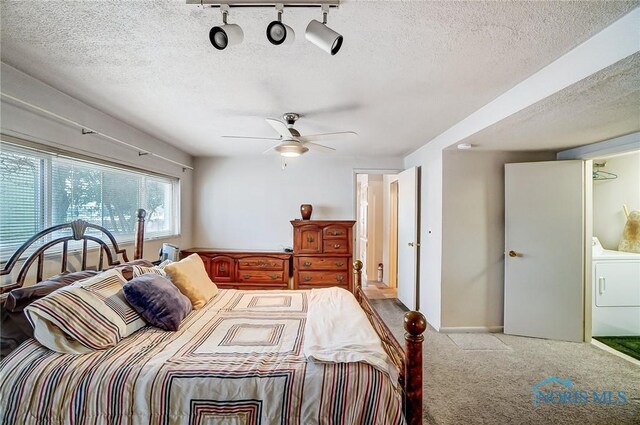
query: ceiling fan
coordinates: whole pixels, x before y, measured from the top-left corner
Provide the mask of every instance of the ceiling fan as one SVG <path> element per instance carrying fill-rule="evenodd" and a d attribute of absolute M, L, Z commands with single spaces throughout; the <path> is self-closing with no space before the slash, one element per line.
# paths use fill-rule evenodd
<path fill-rule="evenodd" d="M 301 116 L 296 113 L 286 113 L 282 116 L 285 122 L 270 118 L 265 119 L 279 134 L 279 138 L 258 137 L 244 136 L 221 136 L 224 138 L 247 139 L 272 140 L 277 140 L 281 142 L 262 153 L 265 153 L 274 150 L 284 157 L 296 157 L 305 153 L 311 149 L 322 152 L 331 152 L 336 150 L 330 147 L 314 143 L 316 141 L 335 139 L 353 136 L 357 136 L 356 132 L 351 131 L 327 133 L 308 135 L 301 135 L 299 131 L 294 128 L 294 124 Z"/>

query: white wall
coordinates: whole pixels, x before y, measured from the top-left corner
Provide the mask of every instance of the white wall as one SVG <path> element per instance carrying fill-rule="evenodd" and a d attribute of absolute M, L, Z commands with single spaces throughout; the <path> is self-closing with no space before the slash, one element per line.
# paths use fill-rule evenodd
<path fill-rule="evenodd" d="M 504 164 L 509 163 L 555 160 L 555 154 L 551 152 L 478 152 L 445 150 L 443 154 L 443 204 L 442 283 L 441 328 L 467 327 L 488 330 L 498 330 L 503 324 L 504 282 Z"/>
<path fill-rule="evenodd" d="M 193 246 L 221 248 L 278 250 L 292 246 L 292 227 L 289 221 L 300 217 L 299 205 L 303 203 L 313 204 L 312 219 L 355 219 L 355 177 L 354 170 L 395 169 L 401 168 L 402 162 L 401 158 L 346 158 L 335 155 L 325 155 L 314 152 L 289 160 L 286 170 L 281 169 L 280 157 L 273 155 L 233 158 L 204 157 L 195 159 Z"/>
<path fill-rule="evenodd" d="M 169 242 L 185 248 L 191 245 L 192 171 L 183 172 L 181 167 L 151 156 L 139 156 L 137 151 L 109 141 L 99 136 L 82 135 L 79 128 L 59 121 L 3 98 L 1 104 L 0 125 L 3 133 L 42 144 L 93 157 L 177 177 L 180 179 L 181 197 L 181 237 L 148 241 L 145 245 L 145 258 L 156 259 L 160 248 L 163 242 Z M 127 124 L 97 110 L 3 63 L 1 67 L 1 92 L 16 97 L 67 118 L 84 124 L 111 136 L 190 166 L 193 160 L 190 155 L 171 145 L 148 135 Z M 131 255 L 133 257 L 132 245 L 124 245 Z"/>
<path fill-rule="evenodd" d="M 443 206 L 442 191 L 443 180 L 442 171 L 443 163 L 442 150 L 461 142 L 470 136 L 607 67 L 637 52 L 640 48 L 635 37 L 640 19 L 640 9 L 636 9 L 607 28 L 512 88 L 433 139 L 427 140 L 421 148 L 405 157 L 403 167 L 422 166 L 421 211 L 421 244 L 420 265 L 421 271 L 419 284 L 420 296 L 420 309 L 434 328 L 439 329 L 441 322 L 441 271 L 442 249 L 442 210 Z"/>
<path fill-rule="evenodd" d="M 640 151 L 629 154 L 601 159 L 594 159 L 594 163 L 606 162 L 606 166 L 601 170 L 617 174 L 617 178 L 613 180 L 593 180 L 593 234 L 598 237 L 602 245 L 606 249 L 617 250 L 626 221 L 622 207 L 625 203 L 630 210 L 640 210 Z"/>
<path fill-rule="evenodd" d="M 405 168 L 416 166 L 421 166 L 420 197 L 421 210 L 420 215 L 420 254 L 419 261 L 420 265 L 419 290 L 420 311 L 424 314 L 429 324 L 438 330 L 441 325 L 441 275 L 442 247 L 442 186 L 443 182 L 442 171 L 442 147 L 436 144 L 427 144 L 417 151 L 405 158 Z"/>

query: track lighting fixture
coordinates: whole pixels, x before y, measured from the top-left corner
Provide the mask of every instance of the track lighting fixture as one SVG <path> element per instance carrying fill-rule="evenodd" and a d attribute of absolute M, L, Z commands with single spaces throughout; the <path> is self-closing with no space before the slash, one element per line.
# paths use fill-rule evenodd
<path fill-rule="evenodd" d="M 223 26 L 215 26 L 210 30 L 209 37 L 211 43 L 217 50 L 223 50 L 230 46 L 240 44 L 243 40 L 244 35 L 240 26 L 235 24 L 227 24 L 227 16 L 229 12 L 229 5 L 224 4 L 224 5 L 219 6 L 223 16 Z"/>
<path fill-rule="evenodd" d="M 321 8 L 323 16 L 322 22 L 313 19 L 308 25 L 305 32 L 305 38 L 333 56 L 341 49 L 343 42 L 343 36 L 327 26 L 327 17 L 330 8 L 338 8 L 341 0 L 281 0 L 277 2 L 258 0 L 186 0 L 186 4 L 195 4 L 204 7 L 220 8 L 223 16 L 223 25 L 211 28 L 209 35 L 210 42 L 217 50 L 223 50 L 230 46 L 241 43 L 244 37 L 243 32 L 238 24 L 227 24 L 227 18 L 230 8 L 250 8 L 275 7 L 277 12 L 277 19 L 269 23 L 266 30 L 266 36 L 270 43 L 274 45 L 288 44 L 294 42 L 295 34 L 292 28 L 282 22 L 282 15 L 285 7 L 290 8 Z"/>
<path fill-rule="evenodd" d="M 267 38 L 271 43 L 275 45 L 288 44 L 292 43 L 295 37 L 295 34 L 292 28 L 282 23 L 283 5 L 277 3 L 276 8 L 278 15 L 277 20 L 270 23 L 267 27 L 266 34 Z"/>
<path fill-rule="evenodd" d="M 341 48 L 343 41 L 343 37 L 339 34 L 327 26 L 327 17 L 329 9 L 329 5 L 322 5 L 323 19 L 323 23 L 313 19 L 308 25 L 305 32 L 306 39 L 331 55 L 335 55 Z"/>

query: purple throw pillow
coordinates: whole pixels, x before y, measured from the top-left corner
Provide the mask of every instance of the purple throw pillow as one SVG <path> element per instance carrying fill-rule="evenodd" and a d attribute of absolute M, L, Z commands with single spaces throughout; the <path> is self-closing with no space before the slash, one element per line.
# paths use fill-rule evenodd
<path fill-rule="evenodd" d="M 124 294 L 126 299 L 133 308 L 151 325 L 165 330 L 174 331 L 178 330 L 181 322 L 192 310 L 192 305 L 189 299 L 181 293 L 177 287 L 168 279 L 155 273 L 146 273 L 127 282 L 123 287 Z"/>

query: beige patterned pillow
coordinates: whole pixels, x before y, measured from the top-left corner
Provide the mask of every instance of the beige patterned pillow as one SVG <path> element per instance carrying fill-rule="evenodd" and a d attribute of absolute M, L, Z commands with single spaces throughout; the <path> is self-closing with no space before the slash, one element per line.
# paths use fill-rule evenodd
<path fill-rule="evenodd" d="M 170 260 L 165 260 L 157 266 L 149 267 L 137 265 L 133 265 L 133 277 L 135 278 L 147 273 L 154 273 L 164 277 L 168 277 L 164 269 L 168 265 L 173 262 Z"/>
<path fill-rule="evenodd" d="M 34 329 L 34 338 L 43 345 L 52 350 L 63 353 L 80 354 L 114 346 L 122 339 L 146 325 L 145 320 L 127 303 L 122 289 L 127 280 L 116 270 L 112 269 L 90 278 L 59 289 L 45 297 L 30 304 L 24 311 Z"/>

